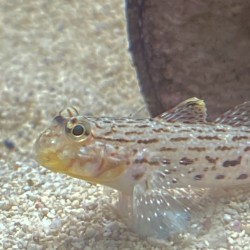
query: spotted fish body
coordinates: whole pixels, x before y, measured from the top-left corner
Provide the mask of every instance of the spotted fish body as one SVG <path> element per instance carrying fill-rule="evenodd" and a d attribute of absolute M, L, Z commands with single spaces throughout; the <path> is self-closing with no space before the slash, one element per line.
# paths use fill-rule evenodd
<path fill-rule="evenodd" d="M 64 173 L 94 183 L 102 184 L 118 190 L 124 195 L 131 197 L 136 229 L 143 236 L 157 236 L 161 233 L 170 230 L 177 230 L 183 227 L 187 218 L 181 214 L 177 219 L 171 219 L 174 215 L 164 212 L 170 205 L 177 202 L 167 192 L 168 190 L 198 188 L 230 187 L 234 185 L 250 184 L 250 101 L 242 104 L 224 114 L 213 123 L 206 123 L 206 110 L 204 102 L 196 98 L 191 98 L 169 111 L 153 119 L 115 118 L 80 117 L 75 109 L 69 108 L 62 111 L 53 121 L 50 127 L 41 134 L 36 143 L 37 160 L 42 165 L 54 171 Z M 170 207 L 181 211 L 181 203 Z M 151 229 L 139 229 L 146 226 Z M 158 227 L 156 221 L 163 225 Z M 163 218 L 166 222 L 162 223 Z"/>

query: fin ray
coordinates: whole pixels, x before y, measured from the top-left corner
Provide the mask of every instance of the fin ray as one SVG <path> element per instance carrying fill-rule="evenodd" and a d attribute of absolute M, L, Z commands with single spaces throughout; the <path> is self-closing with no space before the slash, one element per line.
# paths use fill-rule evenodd
<path fill-rule="evenodd" d="M 186 231 L 189 221 L 189 211 L 182 208 L 181 204 L 170 195 L 163 191 L 164 190 L 157 189 L 146 191 L 139 185 L 135 185 L 133 197 L 134 197 L 133 206 L 133 228 L 140 236 L 145 237 L 151 237 L 161 239 L 165 239 L 172 236 L 176 233 L 180 233 Z"/>
<path fill-rule="evenodd" d="M 231 109 L 226 112 L 217 118 L 214 122 L 216 123 L 225 124 L 233 126 L 245 126 L 250 127 L 250 101 L 248 101 L 238 105 Z"/>
<path fill-rule="evenodd" d="M 203 216 L 204 207 L 203 204 L 209 189 L 192 188 L 193 187 L 183 188 L 170 188 L 167 176 L 164 176 L 164 168 L 153 171 L 148 177 L 146 186 L 142 186 L 141 184 L 137 184 L 134 188 L 133 199 L 133 226 L 135 231 L 140 235 L 145 237 L 149 236 L 154 238 L 163 239 L 174 237 L 175 235 L 187 232 L 191 227 L 191 221 L 192 217 L 197 218 L 201 215 Z"/>

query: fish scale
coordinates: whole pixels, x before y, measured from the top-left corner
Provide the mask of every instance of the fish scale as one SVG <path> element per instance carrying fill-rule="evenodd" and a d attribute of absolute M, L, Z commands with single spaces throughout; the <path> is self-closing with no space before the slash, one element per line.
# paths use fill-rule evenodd
<path fill-rule="evenodd" d="M 110 118 L 111 130 L 102 119 L 88 118 L 93 125 L 94 123 L 95 138 L 104 143 L 109 142 L 121 147 L 121 148 L 128 147 L 127 152 L 131 159 L 129 165 L 133 167 L 133 163 L 139 160 L 133 149 L 137 151 L 147 150 L 148 154 L 145 153 L 145 158 L 140 160 L 144 164 L 152 171 L 160 166 L 167 168 L 168 172 L 167 179 L 170 181 L 169 188 L 190 186 L 203 187 L 235 185 L 249 183 L 250 164 L 249 160 L 250 144 L 250 129 L 247 127 L 234 127 L 223 124 L 174 124 L 163 121 L 155 121 L 151 119 L 139 120 L 129 118 L 119 119 Z"/>
<path fill-rule="evenodd" d="M 75 108 L 67 108 L 61 111 L 53 120 L 50 126 L 38 138 L 36 144 L 37 161 L 42 165 L 53 171 L 63 173 L 93 183 L 105 185 L 117 190 L 125 197 L 131 197 L 132 203 L 129 214 L 133 214 L 134 229 L 142 236 L 152 236 L 167 235 L 169 231 L 177 231 L 184 228 L 189 220 L 187 214 L 190 208 L 180 202 L 179 194 L 189 197 L 191 203 L 193 194 L 190 188 L 196 189 L 229 187 L 250 184 L 250 102 L 243 103 L 225 113 L 213 123 L 206 122 L 206 109 L 205 104 L 202 100 L 195 98 L 190 98 L 172 109 L 155 118 L 146 119 L 102 117 L 90 117 L 80 116 Z M 176 209 L 178 216 L 173 218 Z M 157 223 L 162 226 L 157 227 Z"/>

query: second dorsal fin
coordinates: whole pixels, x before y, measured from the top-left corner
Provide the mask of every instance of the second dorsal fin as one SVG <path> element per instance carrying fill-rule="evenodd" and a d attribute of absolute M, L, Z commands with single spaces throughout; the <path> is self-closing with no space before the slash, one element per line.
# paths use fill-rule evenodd
<path fill-rule="evenodd" d="M 226 125 L 237 126 L 245 126 L 250 127 L 250 101 L 248 101 L 234 107 L 223 114 L 215 120 L 215 123 L 228 124 Z"/>
<path fill-rule="evenodd" d="M 206 116 L 207 118 L 206 111 L 206 106 L 204 101 L 199 99 L 195 97 L 186 100 L 182 102 L 178 105 L 170 110 L 161 114 L 155 118 L 162 119 L 163 119 L 168 122 L 173 122 L 194 123 L 202 123 L 206 122 Z"/>

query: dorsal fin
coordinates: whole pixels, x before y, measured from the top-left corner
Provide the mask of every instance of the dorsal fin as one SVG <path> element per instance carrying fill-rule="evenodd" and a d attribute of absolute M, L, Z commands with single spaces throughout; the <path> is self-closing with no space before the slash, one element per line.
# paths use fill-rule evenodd
<path fill-rule="evenodd" d="M 182 102 L 178 105 L 170 110 L 161 114 L 155 118 L 162 119 L 163 119 L 168 122 L 177 122 L 175 121 L 186 123 L 202 123 L 206 122 L 206 106 L 203 100 L 201 100 L 195 97 L 193 97 Z"/>
<path fill-rule="evenodd" d="M 245 126 L 250 127 L 250 101 L 248 101 L 234 107 L 223 114 L 215 120 L 215 123 L 219 123 L 224 124 L 235 126 Z"/>
<path fill-rule="evenodd" d="M 134 118 L 145 118 L 149 116 L 149 111 L 148 111 L 146 106 L 144 103 L 143 105 L 132 113 L 129 114 L 129 117 Z"/>

